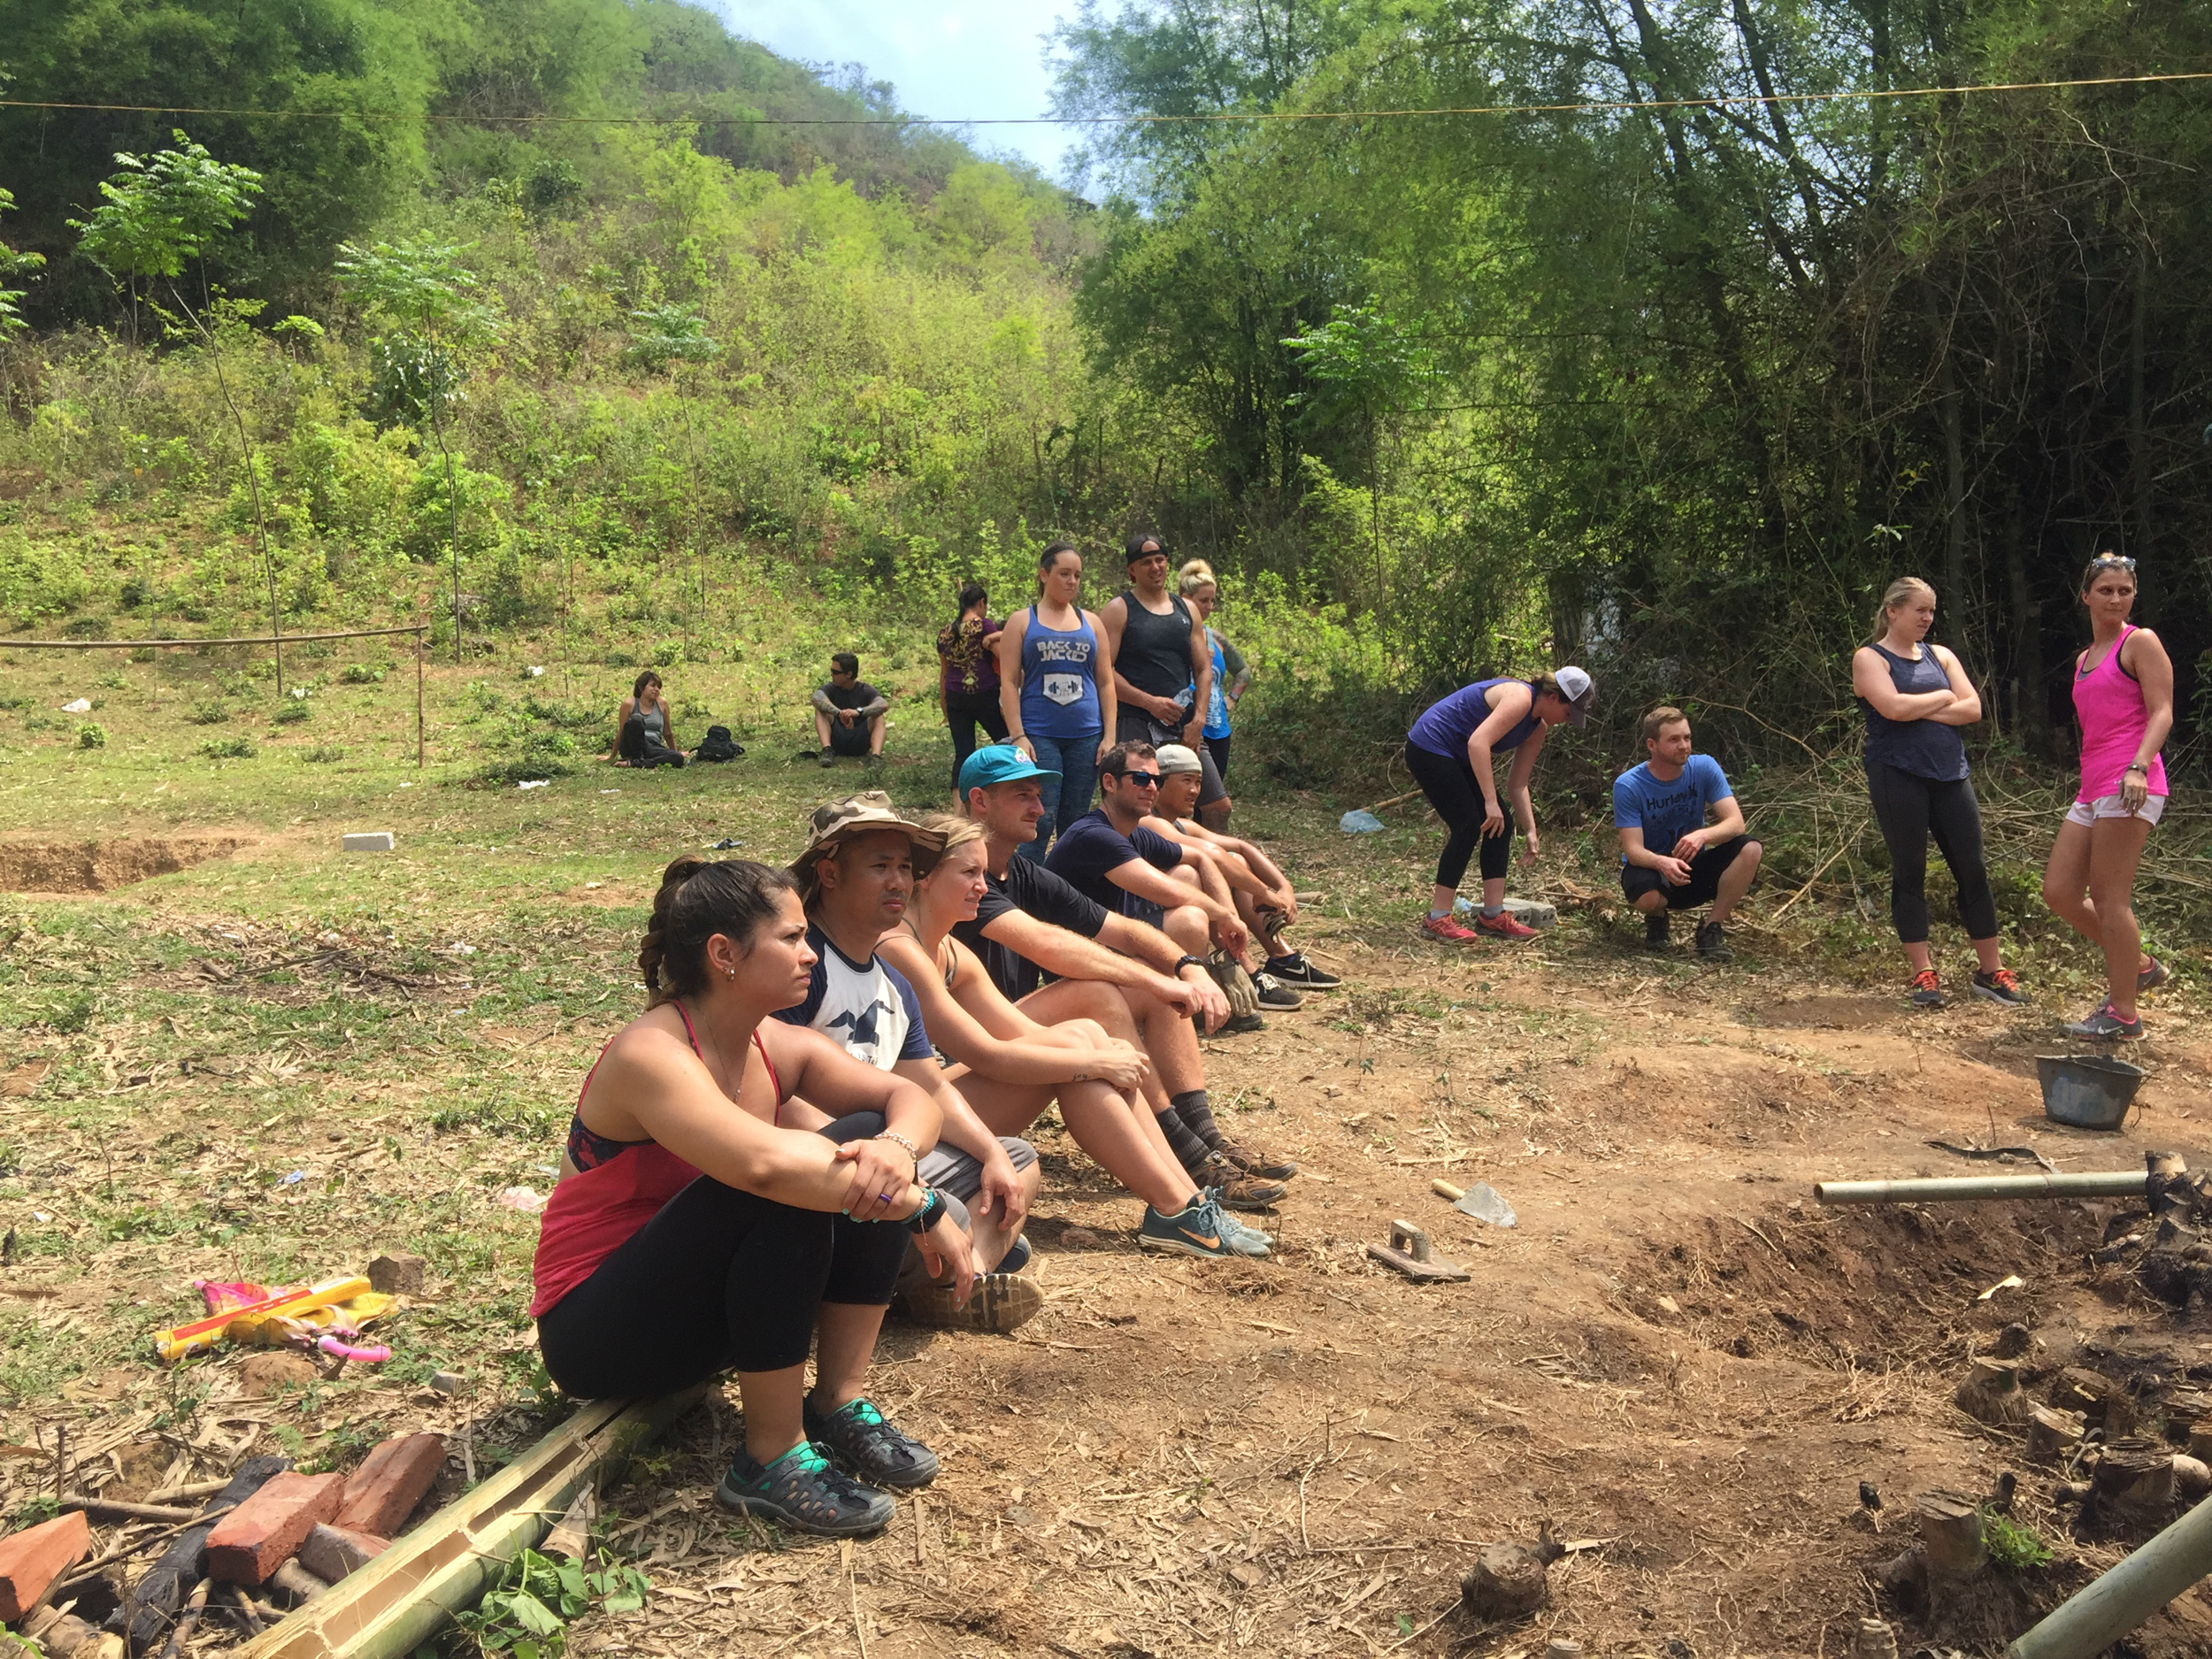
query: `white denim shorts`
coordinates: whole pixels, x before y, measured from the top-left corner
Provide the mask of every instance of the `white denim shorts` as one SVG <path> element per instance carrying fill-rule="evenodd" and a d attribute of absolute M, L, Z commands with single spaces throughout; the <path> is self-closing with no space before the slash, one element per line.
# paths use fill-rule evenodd
<path fill-rule="evenodd" d="M 2162 815 L 2169 797 L 2162 795 L 2148 795 L 2141 808 L 2131 815 L 2118 794 L 2097 798 L 2093 803 L 2077 800 L 2065 814 L 2064 821 L 2089 827 L 2097 819 L 2123 818 L 2136 815 L 2154 826 Z"/>

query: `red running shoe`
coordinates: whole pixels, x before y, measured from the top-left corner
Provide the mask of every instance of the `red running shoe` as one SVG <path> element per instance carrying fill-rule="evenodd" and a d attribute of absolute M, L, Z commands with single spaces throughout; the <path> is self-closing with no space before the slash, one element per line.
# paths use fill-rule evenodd
<path fill-rule="evenodd" d="M 1517 942 L 1537 937 L 1538 930 L 1520 922 L 1509 912 L 1502 910 L 1496 917 L 1477 915 L 1476 928 L 1480 934 L 1496 939 Z"/>
<path fill-rule="evenodd" d="M 1474 942 L 1479 937 L 1478 933 L 1462 925 L 1452 915 L 1440 916 L 1425 915 L 1420 930 L 1426 938 L 1444 942 L 1457 943 Z"/>

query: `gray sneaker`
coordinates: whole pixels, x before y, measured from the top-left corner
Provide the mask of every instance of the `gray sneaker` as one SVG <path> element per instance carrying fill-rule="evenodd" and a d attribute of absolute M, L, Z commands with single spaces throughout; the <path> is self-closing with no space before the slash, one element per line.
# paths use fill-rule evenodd
<path fill-rule="evenodd" d="M 1217 1223 L 1222 1243 L 1233 1253 L 1248 1257 L 1264 1258 L 1270 1255 L 1273 1237 L 1263 1231 L 1248 1225 L 1219 1202 L 1217 1189 L 1207 1188 L 1201 1196 L 1210 1206 Z"/>

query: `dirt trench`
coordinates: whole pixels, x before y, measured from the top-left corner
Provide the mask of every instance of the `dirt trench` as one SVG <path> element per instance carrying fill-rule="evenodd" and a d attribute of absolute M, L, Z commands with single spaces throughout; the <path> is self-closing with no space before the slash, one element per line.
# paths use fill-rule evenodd
<path fill-rule="evenodd" d="M 0 839 L 0 891 L 49 894 L 102 893 L 229 856 L 253 841 L 251 836 L 217 834 L 78 841 Z"/>

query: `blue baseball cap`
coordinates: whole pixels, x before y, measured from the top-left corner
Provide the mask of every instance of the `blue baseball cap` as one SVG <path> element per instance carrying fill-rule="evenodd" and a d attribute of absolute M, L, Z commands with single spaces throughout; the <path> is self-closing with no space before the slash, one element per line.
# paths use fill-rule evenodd
<path fill-rule="evenodd" d="M 1018 749 L 1011 745 L 994 745 L 976 749 L 964 764 L 958 775 L 957 788 L 964 801 L 970 790 L 1026 779 L 1061 776 L 1057 771 L 1040 767 Z"/>

